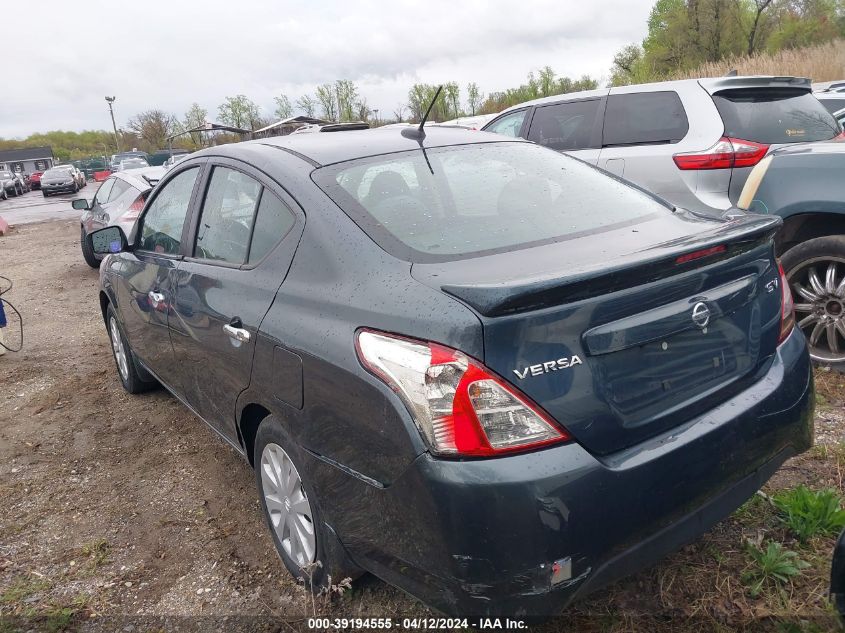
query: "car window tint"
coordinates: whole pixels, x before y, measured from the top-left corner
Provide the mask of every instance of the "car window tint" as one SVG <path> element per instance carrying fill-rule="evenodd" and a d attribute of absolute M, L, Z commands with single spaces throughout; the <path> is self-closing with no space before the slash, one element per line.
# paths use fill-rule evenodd
<path fill-rule="evenodd" d="M 260 200 L 248 259 L 249 263 L 257 263 L 288 233 L 295 223 L 295 218 L 292 212 L 273 194 L 265 189 Z"/>
<path fill-rule="evenodd" d="M 574 150 L 592 147 L 598 147 L 598 143 L 590 143 L 601 101 L 596 99 L 551 105 L 537 108 L 532 119 L 528 139 L 556 150 Z"/>
<path fill-rule="evenodd" d="M 507 115 L 497 120 L 483 130 L 491 132 L 513 137 L 518 136 L 524 120 L 527 110 L 522 110 Z"/>
<path fill-rule="evenodd" d="M 116 200 L 121 196 L 127 191 L 132 188 L 127 182 L 119 179 L 115 179 L 114 185 L 112 188 L 108 198 L 108 202 L 112 202 Z"/>
<path fill-rule="evenodd" d="M 111 190 L 115 184 L 116 178 L 109 178 L 100 186 L 95 195 L 95 202 L 102 205 L 108 200 Z"/>
<path fill-rule="evenodd" d="M 202 209 L 193 256 L 205 259 L 222 261 L 235 264 L 242 264 L 246 261 L 256 207 L 262 187 L 257 181 L 241 172 L 224 167 L 216 166 L 213 170 Z"/>
<path fill-rule="evenodd" d="M 179 253 L 182 232 L 199 168 L 189 168 L 168 181 L 158 192 L 143 218 L 140 245 L 141 250 L 173 255 Z"/>
<path fill-rule="evenodd" d="M 678 94 L 673 91 L 609 95 L 604 122 L 603 141 L 604 146 L 623 145 L 656 144 L 676 143 L 685 137 L 689 128 L 688 119 Z"/>
<path fill-rule="evenodd" d="M 317 169 L 313 180 L 375 241 L 394 255 L 415 262 L 442 261 L 526 247 L 606 231 L 669 212 L 668 208 L 643 192 L 608 177 L 597 170 L 570 157 L 535 144 L 512 141 L 455 146 L 377 156 Z M 377 169 L 384 185 L 376 187 L 375 179 L 366 197 L 359 197 L 357 183 L 369 170 Z M 408 187 L 401 175 L 410 169 L 418 176 L 419 188 Z"/>
<path fill-rule="evenodd" d="M 760 143 L 789 143 L 828 140 L 841 133 L 840 127 L 834 118 L 816 98 L 809 92 L 792 88 L 763 88 L 725 91 L 714 94 L 713 99 L 723 119 L 727 136 Z"/>

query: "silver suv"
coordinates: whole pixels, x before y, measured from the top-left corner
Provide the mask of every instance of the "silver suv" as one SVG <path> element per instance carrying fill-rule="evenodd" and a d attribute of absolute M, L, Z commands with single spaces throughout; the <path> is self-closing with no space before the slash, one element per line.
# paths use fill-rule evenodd
<path fill-rule="evenodd" d="M 791 143 L 832 139 L 843 133 L 840 125 L 812 94 L 809 79 L 789 77 L 724 77 L 626 86 L 546 97 L 509 108 L 485 126 L 484 131 L 523 137 L 581 159 L 643 187 L 678 206 L 706 213 L 718 213 L 735 203 L 751 170 L 772 148 Z"/>

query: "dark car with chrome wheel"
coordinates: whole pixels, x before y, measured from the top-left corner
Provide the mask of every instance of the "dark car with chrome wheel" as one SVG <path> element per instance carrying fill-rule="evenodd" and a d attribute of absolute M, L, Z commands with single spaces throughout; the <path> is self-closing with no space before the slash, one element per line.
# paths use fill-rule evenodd
<path fill-rule="evenodd" d="M 794 326 L 791 297 L 772 247 L 780 219 L 744 213 L 715 219 L 680 210 L 587 164 L 525 141 L 452 128 L 408 128 L 294 135 L 205 149 L 174 166 L 149 196 L 131 241 L 115 226 L 92 232 L 92 249 L 105 257 L 100 270 L 100 301 L 120 380 L 131 394 L 164 385 L 249 461 L 273 541 L 287 570 L 318 585 L 368 571 L 450 615 L 550 615 L 604 584 L 646 566 L 695 538 L 748 499 L 788 458 L 810 447 L 814 384 L 805 339 Z"/>
<path fill-rule="evenodd" d="M 751 211 L 782 217 L 784 224 L 776 239 L 776 247 L 794 294 L 797 323 L 807 336 L 813 361 L 845 371 L 845 177 L 845 142 L 802 144 L 776 150 L 764 159 L 751 173 L 739 201 L 739 206 Z"/>

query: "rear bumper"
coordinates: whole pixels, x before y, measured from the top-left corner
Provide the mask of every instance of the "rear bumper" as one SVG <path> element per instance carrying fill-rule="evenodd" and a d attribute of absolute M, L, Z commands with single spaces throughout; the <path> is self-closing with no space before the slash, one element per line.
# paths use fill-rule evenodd
<path fill-rule="evenodd" d="M 58 185 L 49 185 L 45 184 L 40 187 L 44 192 L 49 193 L 75 192 L 74 191 L 76 187 L 76 183 L 70 183 L 72 184 Z"/>
<path fill-rule="evenodd" d="M 457 615 L 553 616 L 572 601 L 624 575 L 638 571 L 694 539 L 744 502 L 791 456 L 806 450 L 812 444 L 813 387 L 811 367 L 803 335 L 796 331 L 779 348 L 767 373 L 753 386 L 713 410 L 662 435 L 609 456 L 595 457 L 574 443 L 532 453 L 490 460 L 448 461 L 421 455 L 399 479 L 381 490 L 319 462 L 312 465 L 318 486 L 331 485 L 332 491 L 318 495 L 327 501 L 323 513 L 355 563 L 444 612 Z M 551 585 L 553 561 L 571 560 L 571 580 Z"/>

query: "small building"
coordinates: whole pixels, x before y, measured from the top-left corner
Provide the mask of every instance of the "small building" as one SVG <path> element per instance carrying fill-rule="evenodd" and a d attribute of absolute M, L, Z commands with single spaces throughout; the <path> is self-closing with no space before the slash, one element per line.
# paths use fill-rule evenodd
<path fill-rule="evenodd" d="M 24 148 L 8 150 L 0 150 L 0 171 L 22 172 L 28 174 L 45 171 L 53 166 L 55 162 L 51 146 L 44 147 Z"/>

